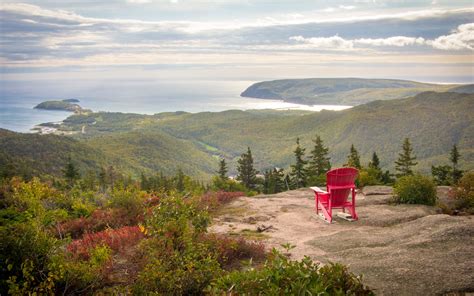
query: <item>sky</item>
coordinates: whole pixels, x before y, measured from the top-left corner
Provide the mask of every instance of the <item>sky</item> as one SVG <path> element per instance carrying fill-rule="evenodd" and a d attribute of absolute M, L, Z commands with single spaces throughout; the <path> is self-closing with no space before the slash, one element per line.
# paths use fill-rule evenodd
<path fill-rule="evenodd" d="M 235 80 L 256 81 L 286 78 L 339 77 L 393 78 L 445 83 L 474 83 L 474 1 L 412 0 L 356 0 L 352 1 L 282 0 L 114 0 L 106 1 L 86 0 L 80 1 L 32 0 L 0 2 L 0 86 L 19 85 L 26 88 L 31 81 L 66 81 L 79 84 L 83 81 L 102 79 L 118 81 L 128 79 L 145 80 L 150 78 L 164 80 Z"/>

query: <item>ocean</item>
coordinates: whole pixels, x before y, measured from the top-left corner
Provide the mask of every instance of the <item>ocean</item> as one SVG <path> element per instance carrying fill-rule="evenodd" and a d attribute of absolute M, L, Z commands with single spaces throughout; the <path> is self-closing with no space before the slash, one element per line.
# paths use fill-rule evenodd
<path fill-rule="evenodd" d="M 207 111 L 216 112 L 232 109 L 245 110 L 255 109 L 298 110 L 306 110 L 319 111 L 323 109 L 332 110 L 343 110 L 351 107 L 349 106 L 316 105 L 312 106 L 288 103 L 278 100 L 266 100 L 240 97 L 240 93 L 253 83 L 253 81 L 194 81 L 103 81 L 96 83 L 73 85 L 65 85 L 48 81 L 34 81 L 28 84 L 4 83 L 0 93 L 0 128 L 21 132 L 30 132 L 34 126 L 41 123 L 61 121 L 73 113 L 60 111 L 52 111 L 33 109 L 39 103 L 48 100 L 79 99 L 81 107 L 98 111 L 151 114 L 165 112 L 184 111 L 194 113 Z"/>

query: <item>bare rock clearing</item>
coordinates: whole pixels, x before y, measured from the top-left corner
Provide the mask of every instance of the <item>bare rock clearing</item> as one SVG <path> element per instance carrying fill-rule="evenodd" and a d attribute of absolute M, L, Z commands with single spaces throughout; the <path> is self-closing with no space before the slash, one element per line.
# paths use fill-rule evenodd
<path fill-rule="evenodd" d="M 289 243 L 296 246 L 290 252 L 292 259 L 301 259 L 306 255 L 321 263 L 338 262 L 347 265 L 352 272 L 363 275 L 364 282 L 372 288 L 377 295 L 440 295 L 453 292 L 474 292 L 474 216 L 452 216 L 440 214 L 436 207 L 416 205 L 394 205 L 389 203 L 392 192 L 390 187 L 375 186 L 366 188 L 357 195 L 356 202 L 359 221 L 349 222 L 337 217 L 333 223 L 329 224 L 317 217 L 314 211 L 314 200 L 312 191 L 306 189 L 290 191 L 272 195 L 262 195 L 254 197 L 242 197 L 225 206 L 219 213 L 211 228 L 211 232 L 228 233 L 262 241 L 270 248 L 274 247 L 279 248 L 281 244 Z M 440 199 L 446 199 L 446 188 L 438 190 Z"/>

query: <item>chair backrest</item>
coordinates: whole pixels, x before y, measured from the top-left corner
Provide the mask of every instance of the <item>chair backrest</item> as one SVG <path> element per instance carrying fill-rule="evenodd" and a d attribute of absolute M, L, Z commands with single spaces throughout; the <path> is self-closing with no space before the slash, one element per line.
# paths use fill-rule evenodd
<path fill-rule="evenodd" d="M 331 170 L 327 174 L 327 191 L 330 192 L 333 205 L 336 206 L 340 205 L 346 202 L 352 188 L 354 188 L 356 179 L 358 174 L 358 170 L 349 166 L 344 168 L 339 168 Z"/>

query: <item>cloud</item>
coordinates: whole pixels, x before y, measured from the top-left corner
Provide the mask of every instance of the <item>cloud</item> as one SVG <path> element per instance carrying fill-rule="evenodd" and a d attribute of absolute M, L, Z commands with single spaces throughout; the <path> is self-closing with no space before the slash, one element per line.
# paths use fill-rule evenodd
<path fill-rule="evenodd" d="M 152 0 L 126 0 L 127 3 L 134 4 L 147 4 L 152 2 Z"/>
<path fill-rule="evenodd" d="M 353 49 L 353 41 L 348 41 L 338 36 L 326 37 L 321 37 L 305 38 L 301 36 L 293 36 L 289 38 L 290 40 L 311 45 L 312 47 L 322 49 L 344 50 Z"/>
<path fill-rule="evenodd" d="M 392 46 L 401 47 L 413 45 L 421 45 L 425 44 L 425 39 L 421 37 L 415 37 L 397 36 L 393 36 L 395 37 L 373 39 L 367 38 L 358 39 L 354 40 L 354 43 L 359 44 L 373 46 Z"/>
<path fill-rule="evenodd" d="M 356 6 L 350 5 L 339 5 L 338 7 L 341 9 L 348 10 L 352 10 L 356 8 Z"/>
<path fill-rule="evenodd" d="M 358 18 L 354 19 L 314 21 L 306 15 L 294 13 L 269 19 L 261 24 L 254 21 L 241 22 L 237 20 L 200 22 L 182 21 L 146 21 L 127 19 L 113 19 L 86 17 L 70 11 L 45 9 L 38 6 L 27 4 L 0 4 L 0 26 L 2 30 L 0 57 L 0 65 L 41 65 L 42 67 L 58 65 L 128 64 L 179 63 L 186 61 L 192 63 L 215 63 L 217 54 L 224 63 L 228 59 L 235 62 L 245 61 L 244 55 L 252 56 L 255 64 L 266 55 L 293 55 L 298 58 L 306 54 L 321 52 L 328 55 L 330 50 L 342 55 L 344 51 L 356 55 L 356 50 L 363 55 L 369 55 L 375 51 L 394 54 L 402 52 L 401 48 L 408 47 L 421 56 L 425 53 L 428 47 L 446 51 L 458 50 L 462 53 L 473 49 L 472 40 L 472 24 L 462 24 L 471 14 L 463 10 L 425 13 L 423 17 L 418 18 L 411 14 L 405 14 L 384 19 Z M 159 0 L 169 4 L 171 0 Z M 338 7 L 347 10 L 353 7 Z M 410 36 L 415 32 L 417 36 Z M 453 28 L 457 28 L 448 34 Z"/>
<path fill-rule="evenodd" d="M 386 38 L 373 38 L 345 39 L 336 35 L 331 37 L 316 37 L 306 38 L 302 36 L 293 36 L 288 39 L 299 43 L 310 44 L 313 48 L 330 49 L 337 50 L 359 48 L 363 46 L 376 47 L 395 47 L 418 46 L 430 46 L 435 49 L 442 50 L 467 50 L 474 51 L 474 23 L 470 23 L 461 25 L 449 35 L 440 36 L 433 40 L 426 39 L 422 37 L 395 36 Z"/>
<path fill-rule="evenodd" d="M 474 23 L 464 24 L 459 26 L 452 34 L 448 35 L 441 36 L 432 41 L 429 41 L 429 44 L 434 48 L 444 50 L 474 50 Z"/>

